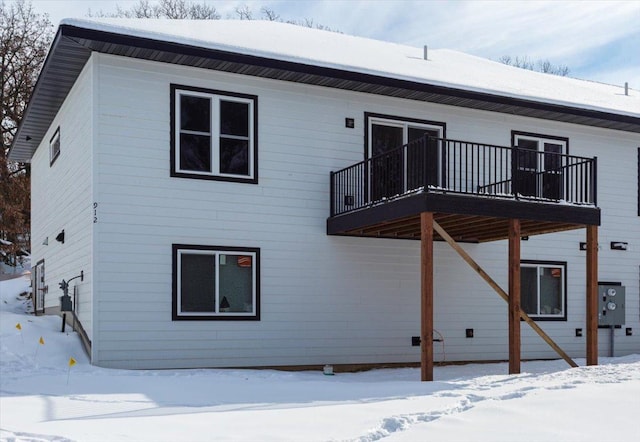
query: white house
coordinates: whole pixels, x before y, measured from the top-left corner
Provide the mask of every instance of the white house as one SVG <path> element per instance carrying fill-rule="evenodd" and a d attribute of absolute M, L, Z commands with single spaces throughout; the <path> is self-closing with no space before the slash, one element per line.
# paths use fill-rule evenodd
<path fill-rule="evenodd" d="M 640 353 L 640 94 L 638 90 L 528 71 L 452 51 L 410 47 L 274 22 L 232 21 L 74 20 L 62 21 L 9 156 L 32 164 L 32 250 L 38 311 L 60 307 L 60 282 L 81 275 L 71 283 L 75 319 L 93 363 L 105 367 L 138 368 L 303 366 L 376 364 L 445 362 L 511 359 L 515 373 L 521 358 L 558 358 L 558 353 L 523 321 L 520 331 L 520 308 L 570 359 Z M 505 303 L 455 251 L 465 253 L 508 294 L 511 304 Z M 454 247 L 441 240 L 451 235 Z"/>

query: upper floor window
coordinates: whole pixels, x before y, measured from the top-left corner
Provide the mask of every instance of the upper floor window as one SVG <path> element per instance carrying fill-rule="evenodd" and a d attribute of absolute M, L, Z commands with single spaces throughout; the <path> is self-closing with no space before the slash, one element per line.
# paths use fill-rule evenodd
<path fill-rule="evenodd" d="M 521 261 L 521 306 L 524 312 L 533 318 L 540 319 L 562 319 L 566 320 L 566 263 L 562 262 L 553 262 Z"/>
<path fill-rule="evenodd" d="M 58 127 L 53 136 L 50 140 L 49 144 L 50 164 L 51 165 L 53 164 L 60 154 L 61 145 L 60 136 L 60 127 Z"/>
<path fill-rule="evenodd" d="M 172 176 L 257 183 L 257 96 L 171 85 L 172 105 L 171 113 L 172 127 L 172 144 L 171 148 Z"/>

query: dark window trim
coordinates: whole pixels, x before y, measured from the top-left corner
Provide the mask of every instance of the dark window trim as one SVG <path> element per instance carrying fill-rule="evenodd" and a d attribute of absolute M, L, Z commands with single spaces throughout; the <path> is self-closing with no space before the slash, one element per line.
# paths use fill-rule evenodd
<path fill-rule="evenodd" d="M 562 266 L 564 270 L 564 285 L 563 316 L 551 317 L 542 317 L 535 315 L 528 315 L 535 321 L 567 321 L 567 301 L 568 295 L 567 291 L 568 283 L 568 267 L 566 261 L 556 261 L 534 260 L 520 260 L 521 268 L 523 264 L 554 266 Z"/>
<path fill-rule="evenodd" d="M 442 138 L 446 138 L 446 123 L 442 122 L 397 116 L 367 112 L 364 112 L 364 158 L 366 161 L 369 157 L 369 120 L 372 118 L 376 118 L 402 122 L 415 123 L 433 126 L 438 126 L 442 128 Z"/>
<path fill-rule="evenodd" d="M 442 131 L 442 138 L 446 138 L 446 123 L 442 122 L 392 115 L 381 114 L 369 112 L 364 112 L 364 159 L 365 161 L 369 159 L 369 127 L 370 119 L 375 118 L 401 122 L 406 123 L 414 123 L 440 127 Z M 441 176 L 442 181 L 446 180 L 446 150 L 443 142 L 440 153 L 441 161 L 441 167 L 439 172 Z M 365 182 L 365 188 L 367 193 L 369 192 L 368 185 L 368 175 Z"/>
<path fill-rule="evenodd" d="M 198 87 L 182 85 L 171 83 L 170 88 L 170 175 L 172 177 L 231 182 L 258 184 L 258 96 L 249 94 L 238 93 Z M 194 174 L 186 172 L 177 172 L 175 158 L 176 141 L 175 124 L 175 98 L 176 90 L 202 93 L 221 96 L 227 96 L 245 99 L 253 101 L 253 178 L 230 177 L 213 175 Z"/>
<path fill-rule="evenodd" d="M 194 320 L 201 321 L 260 321 L 260 249 L 251 247 L 238 247 L 216 246 L 185 244 L 172 244 L 172 321 L 190 321 Z M 178 314 L 178 273 L 178 250 L 230 251 L 231 252 L 244 252 L 255 253 L 255 268 L 256 272 L 255 281 L 255 295 L 256 299 L 255 306 L 255 314 L 245 316 L 205 315 L 196 315 L 182 316 Z"/>
<path fill-rule="evenodd" d="M 568 155 L 569 153 L 569 138 L 565 137 L 543 134 L 512 130 L 511 133 L 511 146 L 515 146 L 515 140 L 517 136 L 522 136 L 526 137 L 537 138 L 543 140 L 560 141 L 565 143 L 566 151 L 562 152 L 563 154 Z"/>
<path fill-rule="evenodd" d="M 59 125 L 51 138 L 50 137 L 49 144 L 50 166 L 51 167 L 55 162 L 60 155 L 61 151 L 61 138 L 60 127 Z M 51 147 L 52 143 L 57 137 L 60 144 L 60 147 L 55 155 L 52 156 L 52 152 Z"/>

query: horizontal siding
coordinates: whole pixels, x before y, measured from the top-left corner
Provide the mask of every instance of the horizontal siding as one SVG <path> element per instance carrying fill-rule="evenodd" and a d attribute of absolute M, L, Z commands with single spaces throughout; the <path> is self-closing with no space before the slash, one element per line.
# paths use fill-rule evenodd
<path fill-rule="evenodd" d="M 31 189 L 32 261 L 34 265 L 40 260 L 45 259 L 45 283 L 49 290 L 44 302 L 47 308 L 59 307 L 62 293 L 58 286 L 62 279 L 68 280 L 84 271 L 83 281 L 76 280 L 71 283 L 70 295 L 73 295 L 73 285 L 77 287 L 77 303 L 76 310 L 83 326 L 91 340 L 93 331 L 92 248 L 92 135 L 92 86 L 93 65 L 91 60 L 85 67 L 74 85 L 33 157 Z M 49 140 L 59 126 L 61 137 L 61 153 L 53 165 L 49 165 Z M 60 243 L 54 239 L 61 230 L 65 230 L 65 243 Z M 48 237 L 48 246 L 42 243 Z"/>
<path fill-rule="evenodd" d="M 640 298 L 638 294 L 640 231 L 634 192 L 620 192 L 621 187 L 635 189 L 635 156 L 640 142 L 637 135 L 519 117 L 347 92 L 101 55 L 99 68 L 97 144 L 95 152 L 97 200 L 99 204 L 96 257 L 100 344 L 93 358 L 97 364 L 112 367 L 144 368 L 281 365 L 339 363 L 417 362 L 420 348 L 411 346 L 411 336 L 419 335 L 419 242 L 326 236 L 326 218 L 329 213 L 329 172 L 363 160 L 364 112 L 370 112 L 447 122 L 447 137 L 508 146 L 513 130 L 569 137 L 571 154 L 599 157 L 599 196 L 604 215 L 601 231 L 601 280 L 621 280 L 627 287 L 627 323 L 639 331 L 633 337 L 619 337 L 620 352 L 640 351 Z M 171 83 L 258 95 L 259 185 L 251 185 L 169 177 L 169 87 Z M 171 321 L 171 247 L 173 243 L 257 247 L 261 249 L 261 321 Z M 436 360 L 490 360 L 507 358 L 507 305 L 444 243 L 435 244 L 435 327 L 444 337 L 444 343 L 435 343 Z M 568 261 L 568 321 L 538 323 L 573 356 L 584 356 L 585 338 L 575 338 L 575 328 L 584 328 L 585 254 L 578 249 L 585 236 L 584 230 L 536 237 L 522 243 L 522 259 Z M 464 246 L 501 286 L 507 286 L 507 242 Z M 523 324 L 523 358 L 555 358 L 553 351 Z M 624 253 L 608 250 L 608 240 L 624 240 L 637 246 Z M 355 118 L 355 129 L 344 128 L 344 118 Z M 608 341 L 601 332 L 601 353 L 607 353 Z M 465 328 L 474 328 L 475 338 L 465 338 Z"/>

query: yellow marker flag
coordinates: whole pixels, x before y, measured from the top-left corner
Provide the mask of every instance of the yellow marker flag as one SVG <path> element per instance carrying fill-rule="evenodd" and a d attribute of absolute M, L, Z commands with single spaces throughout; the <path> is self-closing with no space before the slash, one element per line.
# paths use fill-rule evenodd
<path fill-rule="evenodd" d="M 15 327 L 16 329 L 21 330 L 22 328 L 20 323 L 17 323 Z"/>
<path fill-rule="evenodd" d="M 67 384 L 68 386 L 69 382 L 71 369 L 72 366 L 76 364 L 76 360 L 72 357 L 70 357 L 68 364 Z"/>
<path fill-rule="evenodd" d="M 45 344 L 43 337 L 40 337 L 39 342 L 42 346 L 43 345 Z"/>

